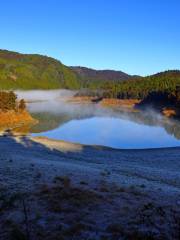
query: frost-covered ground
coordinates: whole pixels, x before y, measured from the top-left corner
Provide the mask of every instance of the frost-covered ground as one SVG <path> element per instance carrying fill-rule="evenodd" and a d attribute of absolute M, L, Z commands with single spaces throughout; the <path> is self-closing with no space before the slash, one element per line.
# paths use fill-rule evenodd
<path fill-rule="evenodd" d="M 41 239 L 95 240 L 118 239 L 180 239 L 180 148 L 140 150 L 115 150 L 108 148 L 81 145 L 51 140 L 44 138 L 35 138 L 6 136 L 0 138 L 0 239 L 4 240 L 13 239 L 28 239 L 32 240 Z"/>

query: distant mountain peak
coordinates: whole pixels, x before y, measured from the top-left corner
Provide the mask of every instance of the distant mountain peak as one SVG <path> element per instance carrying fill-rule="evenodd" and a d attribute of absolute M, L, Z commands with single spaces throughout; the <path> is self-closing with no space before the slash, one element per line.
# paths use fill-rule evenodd
<path fill-rule="evenodd" d="M 81 79 L 92 80 L 117 80 L 117 81 L 130 79 L 132 76 L 128 74 L 121 71 L 111 70 L 107 69 L 103 70 L 98 70 L 90 68 L 79 66 L 72 66 L 70 67 Z"/>

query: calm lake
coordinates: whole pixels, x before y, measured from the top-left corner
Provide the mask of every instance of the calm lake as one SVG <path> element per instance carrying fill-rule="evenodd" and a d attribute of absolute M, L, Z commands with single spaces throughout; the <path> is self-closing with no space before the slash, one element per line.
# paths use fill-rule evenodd
<path fill-rule="evenodd" d="M 132 148 L 136 149 L 141 148 L 154 148 L 165 147 L 180 146 L 180 122 L 178 121 L 168 119 L 161 116 L 151 110 L 147 110 L 146 112 L 136 112 L 132 113 L 122 112 L 122 110 L 118 108 L 106 108 L 102 107 L 98 104 L 86 104 L 68 103 L 66 98 L 73 96 L 74 92 L 65 90 L 56 90 L 54 91 L 39 91 L 17 92 L 19 96 L 27 100 L 28 102 L 28 108 L 34 118 L 38 119 L 39 123 L 31 128 L 31 134 L 34 136 L 45 136 L 50 138 L 85 144 L 109 146 L 115 148 L 123 148 L 125 149 Z"/>

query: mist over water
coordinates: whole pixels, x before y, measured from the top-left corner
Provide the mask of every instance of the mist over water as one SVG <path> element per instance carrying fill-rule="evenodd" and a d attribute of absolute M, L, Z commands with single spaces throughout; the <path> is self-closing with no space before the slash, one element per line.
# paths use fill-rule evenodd
<path fill-rule="evenodd" d="M 45 136 L 56 139 L 85 144 L 102 145 L 117 148 L 152 148 L 165 147 L 180 146 L 180 125 L 179 121 L 171 120 L 164 117 L 150 109 L 142 113 L 134 112 L 124 112 L 117 108 L 106 108 L 102 107 L 98 104 L 76 104 L 67 102 L 67 99 L 73 96 L 77 92 L 65 90 L 39 91 L 17 91 L 18 97 L 23 98 L 28 102 L 28 108 L 34 118 L 38 119 L 39 123 L 31 129 L 32 134 L 36 136 Z"/>
<path fill-rule="evenodd" d="M 108 115 L 109 113 L 109 117 L 112 114 L 110 109 L 98 107 L 96 104 L 76 104 L 68 102 L 66 100 L 72 97 L 76 94 L 76 91 L 66 90 L 50 90 L 46 91 L 40 90 L 34 90 L 32 91 L 16 91 L 16 93 L 19 99 L 23 98 L 24 99 L 28 102 L 28 108 L 31 113 L 42 113 L 46 112 L 51 113 L 57 115 L 65 114 L 79 116 L 89 116 L 89 115 L 93 116 L 100 115 L 98 116 L 104 115 Z"/>
<path fill-rule="evenodd" d="M 65 90 L 37 90 L 25 91 L 19 90 L 15 91 L 18 97 L 19 98 L 21 99 L 22 98 L 26 100 L 27 101 L 50 101 L 57 100 L 59 98 L 65 98 L 74 96 L 76 93 L 76 91 L 67 90 L 63 89 Z"/>

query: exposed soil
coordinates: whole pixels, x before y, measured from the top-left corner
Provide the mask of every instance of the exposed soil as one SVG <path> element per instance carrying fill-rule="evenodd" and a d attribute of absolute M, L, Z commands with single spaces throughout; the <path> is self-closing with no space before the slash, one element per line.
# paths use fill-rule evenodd
<path fill-rule="evenodd" d="M 0 115 L 0 128 L 2 129 L 7 128 L 11 129 L 12 128 L 17 128 L 15 127 L 31 124 L 36 124 L 37 122 L 37 120 L 33 119 L 31 115 L 25 110 L 16 112 L 17 111 L 12 110 L 11 111 L 3 112 L 1 110 Z"/>
<path fill-rule="evenodd" d="M 69 102 L 81 104 L 86 103 L 92 103 L 93 99 L 96 99 L 94 97 L 84 96 L 76 96 L 72 97 L 65 101 Z"/>
<path fill-rule="evenodd" d="M 177 114 L 176 109 L 170 108 L 165 108 L 162 110 L 162 114 L 167 117 L 173 117 L 177 116 Z"/>
<path fill-rule="evenodd" d="M 140 100 L 134 99 L 117 99 L 109 98 L 105 98 L 99 103 L 104 106 L 110 106 L 108 107 L 114 106 L 118 106 L 122 108 L 131 109 L 132 111 L 132 109 L 136 110 L 134 108 L 136 104 L 140 102 Z"/>

